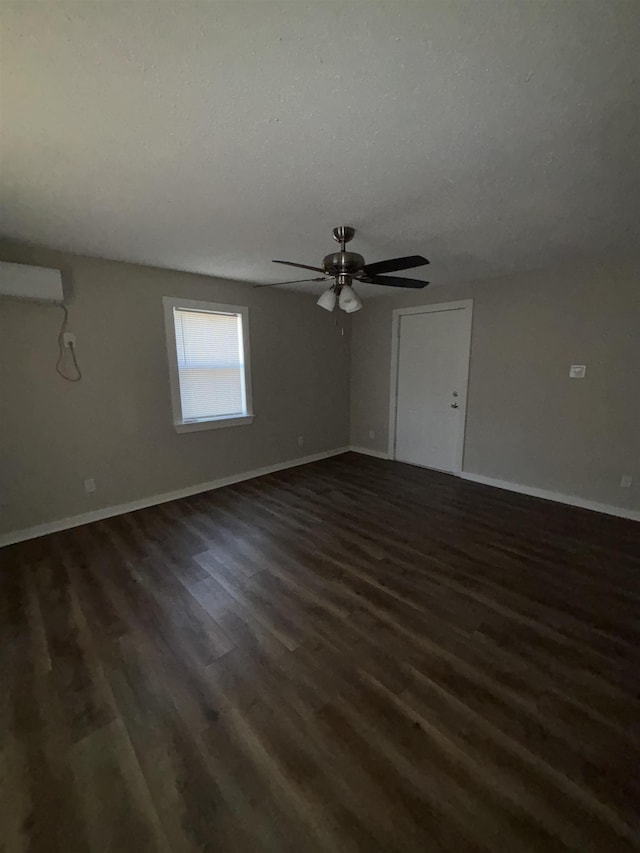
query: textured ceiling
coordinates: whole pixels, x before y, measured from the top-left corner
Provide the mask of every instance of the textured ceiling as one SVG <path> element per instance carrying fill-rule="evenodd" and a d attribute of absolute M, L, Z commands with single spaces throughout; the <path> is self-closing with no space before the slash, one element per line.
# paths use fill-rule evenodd
<path fill-rule="evenodd" d="M 605 0 L 390 2 L 169 2 L 104 2 L 5 2 L 2 6 L 2 233 L 7 236 L 82 253 L 259 282 L 296 278 L 269 261 L 281 257 L 315 265 L 335 247 L 329 232 L 336 224 L 353 224 L 358 232 L 351 246 L 370 262 L 394 255 L 423 253 L 433 261 L 422 276 L 436 283 L 478 278 L 636 248 L 640 192 L 640 1 Z M 359 286 L 366 297 L 387 289 Z"/>

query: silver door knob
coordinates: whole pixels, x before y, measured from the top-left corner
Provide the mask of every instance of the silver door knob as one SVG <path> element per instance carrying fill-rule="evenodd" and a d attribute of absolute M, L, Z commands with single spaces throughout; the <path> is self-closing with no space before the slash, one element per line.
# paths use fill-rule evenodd
<path fill-rule="evenodd" d="M 456 402 L 451 404 L 451 408 L 458 408 L 458 403 Z"/>

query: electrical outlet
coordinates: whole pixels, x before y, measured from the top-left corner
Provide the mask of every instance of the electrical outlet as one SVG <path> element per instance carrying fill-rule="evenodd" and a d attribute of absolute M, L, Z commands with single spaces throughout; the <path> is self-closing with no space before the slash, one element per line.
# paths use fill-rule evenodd
<path fill-rule="evenodd" d="M 632 476 L 630 475 L 622 475 L 620 482 L 620 487 L 625 488 L 630 488 L 632 485 Z"/>
<path fill-rule="evenodd" d="M 89 478 L 84 481 L 84 486 L 86 494 L 93 494 L 96 490 L 96 484 L 94 478 Z"/>
<path fill-rule="evenodd" d="M 63 336 L 63 343 L 65 348 L 76 347 L 76 337 L 74 333 L 70 332 L 65 332 Z"/>
<path fill-rule="evenodd" d="M 374 438 L 375 440 L 375 431 L 372 429 L 370 429 L 368 433 L 369 439 L 373 440 Z"/>
<path fill-rule="evenodd" d="M 298 446 L 301 447 L 304 445 L 304 437 L 305 436 L 301 435 L 299 436 L 298 437 Z"/>
<path fill-rule="evenodd" d="M 586 365 L 571 365 L 569 375 L 570 378 L 578 379 L 585 378 L 586 372 Z"/>

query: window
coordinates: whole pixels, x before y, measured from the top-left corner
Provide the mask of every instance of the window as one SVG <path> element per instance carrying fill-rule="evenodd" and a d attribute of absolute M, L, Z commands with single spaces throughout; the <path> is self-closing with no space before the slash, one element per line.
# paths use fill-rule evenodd
<path fill-rule="evenodd" d="M 178 432 L 252 423 L 252 418 L 248 330 L 248 308 L 164 297 L 164 304 L 174 425 Z"/>

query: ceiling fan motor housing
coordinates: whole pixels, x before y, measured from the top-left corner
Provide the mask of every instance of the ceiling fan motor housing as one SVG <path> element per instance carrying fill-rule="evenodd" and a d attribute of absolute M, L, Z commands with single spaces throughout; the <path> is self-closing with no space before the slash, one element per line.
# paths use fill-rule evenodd
<path fill-rule="evenodd" d="M 327 275 L 335 276 L 341 274 L 354 275 L 362 270 L 365 262 L 363 256 L 354 252 L 343 251 L 330 254 L 324 257 L 323 266 Z"/>

